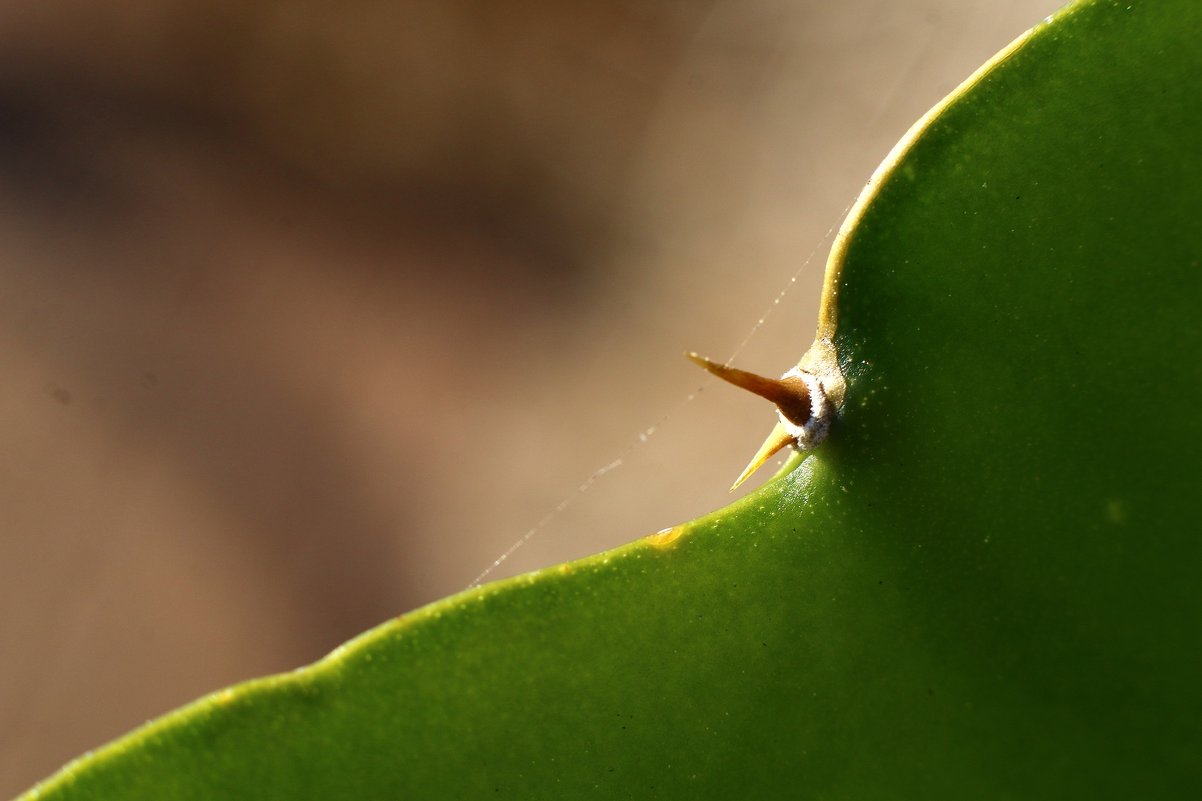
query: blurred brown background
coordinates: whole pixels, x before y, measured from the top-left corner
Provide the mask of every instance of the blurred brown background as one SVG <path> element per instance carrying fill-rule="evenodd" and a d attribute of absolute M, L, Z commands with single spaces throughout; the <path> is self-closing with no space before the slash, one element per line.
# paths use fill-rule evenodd
<path fill-rule="evenodd" d="M 680 355 L 686 348 L 729 357 L 768 307 L 774 312 L 737 362 L 767 372 L 785 370 L 810 342 L 825 245 L 778 307 L 771 304 L 906 127 L 989 55 L 1056 7 L 1056 0 L 927 0 L 615 2 L 235 2 L 231 0 L 23 3 L 0 3 L 0 798 L 13 795 L 78 753 L 205 692 L 242 679 L 302 665 L 383 619 L 462 588 L 597 469 L 623 454 L 623 464 L 578 498 L 494 575 L 509 575 L 618 544 L 724 505 L 727 487 L 772 423 L 768 408 L 711 384 Z M 631 443 L 671 412 L 646 445 Z"/>

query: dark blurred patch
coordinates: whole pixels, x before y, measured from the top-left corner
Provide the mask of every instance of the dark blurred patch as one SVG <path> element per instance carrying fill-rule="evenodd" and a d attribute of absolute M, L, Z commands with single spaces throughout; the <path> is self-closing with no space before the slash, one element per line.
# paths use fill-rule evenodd
<path fill-rule="evenodd" d="M 86 211 L 90 215 L 98 215 L 120 204 L 117 184 L 104 174 L 103 140 L 97 137 L 95 128 L 69 95 L 57 92 L 46 86 L 0 80 L 0 189 L 32 212 L 54 217 Z"/>
<path fill-rule="evenodd" d="M 231 155 L 248 166 L 291 180 L 300 192 L 325 197 L 347 217 L 388 230 L 407 223 L 445 232 L 468 231 L 512 252 L 505 281 L 522 283 L 554 305 L 571 306 L 587 299 L 600 283 L 594 271 L 629 225 L 623 198 L 648 124 L 657 114 L 661 91 L 714 3 L 583 2 L 563 6 L 528 0 L 516 4 L 419 2 L 400 4 L 206 0 L 169 6 L 138 3 L 111 9 L 77 2 L 29 13 L 0 40 L 9 52 L 0 65 L 0 112 L 6 119 L 0 180 L 19 193 L 22 203 L 50 214 L 77 215 L 80 224 L 143 212 L 156 201 L 128 173 L 140 170 L 139 140 L 177 141 Z M 498 280 L 469 272 L 462 279 Z"/>
<path fill-rule="evenodd" d="M 125 101 L 60 86 L 20 84 L 0 81 L 0 192 L 35 225 L 65 225 L 111 239 L 160 215 L 162 190 L 146 172 L 155 162 L 212 160 L 240 181 L 257 174 L 256 191 L 303 198 L 326 207 L 328 214 L 374 238 L 414 234 L 452 241 L 464 233 L 509 254 L 507 275 L 472 272 L 472 267 L 492 268 L 488 260 L 457 262 L 463 280 L 525 285 L 538 299 L 571 306 L 589 296 L 593 267 L 603 259 L 616 226 L 612 218 L 573 200 L 535 152 L 507 153 L 506 179 L 489 181 L 470 170 L 451 175 L 383 175 L 353 183 L 311 171 L 248 139 L 245 131 L 229 130 L 228 122 L 183 108 L 137 106 Z M 465 140 L 445 159 L 469 164 L 478 145 Z M 271 215 L 271 199 L 264 196 L 263 215 Z M 421 271 L 421 263 L 396 266 Z"/>

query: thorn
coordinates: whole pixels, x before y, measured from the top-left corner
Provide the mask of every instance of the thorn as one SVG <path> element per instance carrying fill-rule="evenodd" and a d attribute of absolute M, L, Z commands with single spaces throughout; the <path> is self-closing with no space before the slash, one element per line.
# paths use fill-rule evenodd
<path fill-rule="evenodd" d="M 776 405 L 782 417 L 750 462 L 731 487 L 733 492 L 782 448 L 798 443 L 798 435 L 785 425 L 786 421 L 803 428 L 809 423 L 812 413 L 810 390 L 804 380 L 795 374 L 779 379 L 771 379 L 710 360 L 690 351 L 688 358 L 717 377 L 767 399 Z"/>
<path fill-rule="evenodd" d="M 786 429 L 782 423 L 778 422 L 752 459 L 729 490 L 733 492 L 773 456 L 782 449 L 796 441 L 793 435 Z"/>
<path fill-rule="evenodd" d="M 804 381 L 796 377 L 772 379 L 712 361 L 694 352 L 686 353 L 689 359 L 709 372 L 726 381 L 749 391 L 772 402 L 788 420 L 800 426 L 805 426 L 811 415 L 809 391 Z"/>

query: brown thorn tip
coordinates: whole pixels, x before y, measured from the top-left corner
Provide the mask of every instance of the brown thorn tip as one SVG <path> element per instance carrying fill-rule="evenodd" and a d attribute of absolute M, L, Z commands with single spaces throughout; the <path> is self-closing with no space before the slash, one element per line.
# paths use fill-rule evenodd
<path fill-rule="evenodd" d="M 779 379 L 768 378 L 727 365 L 717 363 L 694 352 L 686 354 L 689 359 L 717 377 L 751 392 L 770 401 L 777 406 L 787 419 L 799 425 L 805 425 L 811 415 L 809 392 L 804 382 L 797 378 Z"/>

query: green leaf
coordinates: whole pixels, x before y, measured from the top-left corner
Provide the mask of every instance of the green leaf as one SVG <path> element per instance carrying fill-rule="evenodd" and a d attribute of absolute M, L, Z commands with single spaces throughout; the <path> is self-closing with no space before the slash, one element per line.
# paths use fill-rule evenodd
<path fill-rule="evenodd" d="M 878 173 L 844 229 L 830 263 L 815 365 L 832 337 L 847 384 L 845 406 L 828 441 L 791 472 L 718 514 L 600 556 L 469 592 L 382 625 L 309 668 L 218 692 L 72 764 L 27 797 L 128 799 L 531 798 L 1182 798 L 1202 787 L 1202 612 L 1199 484 L 1202 468 L 1202 5 L 1193 0 L 1095 1 L 1073 6 L 999 56 L 910 133 Z"/>

